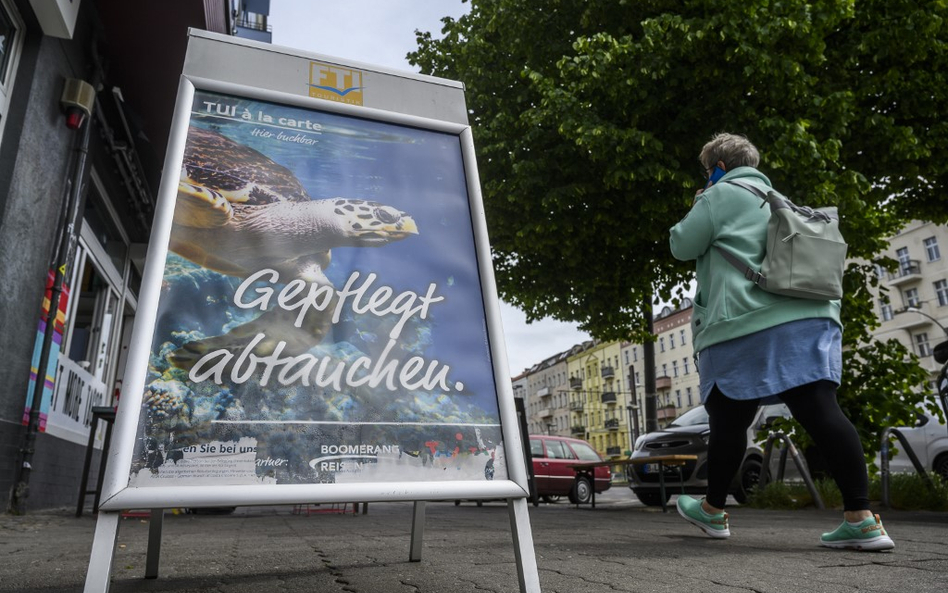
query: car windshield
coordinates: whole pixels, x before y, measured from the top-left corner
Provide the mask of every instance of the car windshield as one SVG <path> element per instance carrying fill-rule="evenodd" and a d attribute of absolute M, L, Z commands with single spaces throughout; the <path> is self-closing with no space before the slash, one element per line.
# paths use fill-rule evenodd
<path fill-rule="evenodd" d="M 669 426 L 678 427 L 685 427 L 709 423 L 708 416 L 704 406 L 701 405 L 687 412 L 669 424 Z"/>
<path fill-rule="evenodd" d="M 583 461 L 601 461 L 601 459 L 596 451 L 590 446 L 584 443 L 570 443 L 571 448 L 573 449 L 579 459 Z"/>

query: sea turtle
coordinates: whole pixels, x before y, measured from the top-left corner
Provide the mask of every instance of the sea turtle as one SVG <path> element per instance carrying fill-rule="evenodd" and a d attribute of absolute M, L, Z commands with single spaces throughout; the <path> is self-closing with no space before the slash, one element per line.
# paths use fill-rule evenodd
<path fill-rule="evenodd" d="M 244 278 L 265 268 L 276 269 L 283 284 L 297 278 L 321 284 L 331 284 L 323 272 L 330 262 L 332 248 L 382 246 L 418 233 L 416 223 L 409 215 L 391 206 L 367 200 L 342 198 L 312 200 L 293 173 L 259 152 L 211 130 L 191 125 L 188 134 L 174 213 L 170 249 L 197 264 L 223 274 Z M 219 349 L 239 350 L 264 329 L 268 339 L 256 347 L 253 353 L 266 356 L 280 340 L 286 342 L 285 355 L 301 354 L 322 340 L 329 328 L 328 315 L 311 311 L 300 328 L 294 326 L 295 313 L 275 309 L 225 334 L 187 343 L 168 357 L 175 366 L 188 369 L 205 353 Z"/>

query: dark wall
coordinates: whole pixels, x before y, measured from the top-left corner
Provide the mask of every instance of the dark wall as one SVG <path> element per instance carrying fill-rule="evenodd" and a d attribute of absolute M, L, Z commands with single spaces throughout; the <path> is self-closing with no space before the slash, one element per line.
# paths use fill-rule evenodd
<path fill-rule="evenodd" d="M 65 200 L 79 133 L 66 128 L 59 103 L 65 78 L 88 78 L 92 69 L 88 53 L 93 27 L 90 15 L 81 15 L 75 38 L 70 41 L 42 36 L 27 2 L 17 2 L 20 13 L 26 22 L 26 38 L 0 149 L 0 262 L 0 313 L 2 321 L 0 332 L 0 507 L 5 508 L 16 476 L 24 428 L 21 424 L 37 327 L 40 316 L 46 273 L 57 242 L 57 225 Z M 55 454 L 57 461 L 53 464 L 33 463 L 34 470 L 31 482 L 43 484 L 44 506 L 57 506 L 75 498 L 82 464 L 84 448 L 42 435 L 37 444 L 36 462 Z M 27 501 L 27 508 L 37 508 L 37 497 Z M 78 471 L 58 472 L 78 465 Z"/>
<path fill-rule="evenodd" d="M 154 196 L 187 43 L 188 28 L 208 28 L 224 33 L 229 3 L 224 0 L 204 0 L 200 2 L 129 2 L 125 0 L 83 0 L 73 40 L 44 37 L 28 0 L 12 0 L 25 23 L 25 40 L 0 148 L 0 289 L 0 512 L 7 507 L 21 457 L 20 450 L 25 430 L 22 421 L 34 345 L 48 267 L 58 239 L 58 225 L 72 175 L 79 133 L 66 129 L 59 102 L 65 78 L 77 78 L 93 83 L 95 66 L 101 66 L 103 86 L 96 97 L 113 129 L 119 129 L 113 87 L 121 88 L 122 106 L 145 177 L 151 182 L 149 194 Z M 75 505 L 86 447 L 40 433 L 35 450 L 26 510 Z M 113 156 L 105 147 L 100 127 L 92 132 L 88 155 L 132 243 L 146 243 L 151 221 L 148 205 L 134 200 L 117 169 Z M 88 483 L 94 484 L 95 470 Z"/>

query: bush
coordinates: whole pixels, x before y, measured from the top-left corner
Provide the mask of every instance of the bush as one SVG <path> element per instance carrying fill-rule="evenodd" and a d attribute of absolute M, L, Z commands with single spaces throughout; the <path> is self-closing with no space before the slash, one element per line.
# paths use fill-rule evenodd
<path fill-rule="evenodd" d="M 902 510 L 948 511 L 948 483 L 940 475 L 929 473 L 933 488 L 919 475 L 913 474 L 891 474 L 889 480 L 889 496 L 891 508 Z M 755 489 L 748 497 L 747 506 L 753 508 L 791 510 L 815 506 L 812 496 L 804 483 L 798 482 L 770 482 L 762 489 Z M 826 508 L 842 508 L 842 496 L 832 479 L 817 479 L 814 484 Z M 869 498 L 873 501 L 882 501 L 881 476 L 872 476 L 869 483 Z"/>
<path fill-rule="evenodd" d="M 746 505 L 752 508 L 766 509 L 793 510 L 803 508 L 812 504 L 812 498 L 804 485 L 800 484 L 781 482 L 770 482 L 763 488 L 756 488 L 749 494 Z"/>
<path fill-rule="evenodd" d="M 912 510 L 948 511 L 948 483 L 939 475 L 932 472 L 928 473 L 933 488 L 929 486 L 923 478 L 916 473 L 909 473 L 889 474 L 889 497 L 891 507 L 895 509 Z M 881 476 L 874 476 L 870 481 L 869 493 L 872 500 L 882 500 Z"/>

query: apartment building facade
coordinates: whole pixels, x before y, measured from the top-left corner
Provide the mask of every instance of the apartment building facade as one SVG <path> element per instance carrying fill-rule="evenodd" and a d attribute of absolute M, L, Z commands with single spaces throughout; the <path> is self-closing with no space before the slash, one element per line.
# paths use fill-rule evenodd
<path fill-rule="evenodd" d="M 941 368 L 932 358 L 932 350 L 938 344 L 948 339 L 948 253 L 948 226 L 914 220 L 892 238 L 884 254 L 898 262 L 894 270 L 885 270 L 877 265 L 880 286 L 876 293 L 876 308 L 881 325 L 873 334 L 880 340 L 896 339 L 919 357 L 921 365 L 929 372 L 933 381 Z"/>
<path fill-rule="evenodd" d="M 571 436 L 589 441 L 604 458 L 620 458 L 630 449 L 631 420 L 626 412 L 632 401 L 627 380 L 623 375 L 620 359 L 620 342 L 587 342 L 583 348 L 573 350 L 568 360 L 570 376 L 569 406 L 571 421 Z"/>

